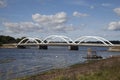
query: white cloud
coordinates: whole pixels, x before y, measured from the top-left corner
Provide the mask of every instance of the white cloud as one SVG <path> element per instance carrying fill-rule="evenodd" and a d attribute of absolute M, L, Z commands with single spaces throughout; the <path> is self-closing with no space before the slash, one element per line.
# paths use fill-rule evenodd
<path fill-rule="evenodd" d="M 96 7 L 92 5 L 91 4 L 90 9 L 94 9 Z"/>
<path fill-rule="evenodd" d="M 7 5 L 7 4 L 5 0 L 0 0 L 0 8 L 8 6 Z"/>
<path fill-rule="evenodd" d="M 7 32 L 16 33 L 24 33 L 31 32 L 38 31 L 42 28 L 41 27 L 39 24 L 31 22 L 27 22 L 15 23 L 10 22 L 6 22 L 2 24 L 6 27 L 7 31 L 6 29 Z"/>
<path fill-rule="evenodd" d="M 116 13 L 120 16 L 120 8 L 115 8 L 114 11 Z"/>
<path fill-rule="evenodd" d="M 11 33 L 19 33 L 17 34 L 22 33 L 29 33 L 36 32 L 34 33 L 40 32 L 44 32 L 46 33 L 55 32 L 53 33 L 58 32 L 66 32 L 74 30 L 74 27 L 66 23 L 67 21 L 67 14 L 65 12 L 62 12 L 58 13 L 54 15 L 42 15 L 37 13 L 33 15 L 32 14 L 32 18 L 34 22 L 15 22 L 17 23 L 11 22 L 3 22 L 3 26 L 6 28 L 5 32 L 8 33 L 6 32 Z"/>
<path fill-rule="evenodd" d="M 73 13 L 73 16 L 78 17 L 85 17 L 89 16 L 89 15 L 85 13 L 81 13 L 76 11 Z"/>
<path fill-rule="evenodd" d="M 37 14 L 32 15 L 32 19 L 36 22 L 43 26 L 57 26 L 66 22 L 67 20 L 67 16 L 65 12 L 61 12 L 59 13 L 58 13 L 54 15 L 42 15 L 37 13 Z"/>
<path fill-rule="evenodd" d="M 95 7 L 95 6 L 90 4 L 85 0 L 70 0 L 65 3 L 76 6 L 81 6 L 86 7 L 92 9 L 96 8 Z"/>
<path fill-rule="evenodd" d="M 63 32 L 72 31 L 73 30 L 73 26 L 70 26 L 66 25 L 67 19 L 67 14 L 64 12 L 60 12 L 58 13 L 57 13 L 53 15 L 42 15 L 37 13 L 33 15 L 32 16 L 33 21 L 44 27 L 44 29 L 48 31 L 49 33 L 49 31 L 52 32 L 50 31 L 54 32 L 52 31 L 57 32 Z"/>
<path fill-rule="evenodd" d="M 120 21 L 116 22 L 113 22 L 109 23 L 108 30 L 111 30 L 116 31 L 120 30 Z"/>
<path fill-rule="evenodd" d="M 108 7 L 112 5 L 109 3 L 102 3 L 101 5 L 104 7 Z"/>
<path fill-rule="evenodd" d="M 71 0 L 66 2 L 69 4 L 74 5 L 75 5 L 88 7 L 90 5 L 84 0 Z"/>
<path fill-rule="evenodd" d="M 63 32 L 72 31 L 76 28 L 74 28 L 73 25 L 59 25 L 54 28 L 52 29 L 58 32 L 62 32 L 61 31 Z"/>

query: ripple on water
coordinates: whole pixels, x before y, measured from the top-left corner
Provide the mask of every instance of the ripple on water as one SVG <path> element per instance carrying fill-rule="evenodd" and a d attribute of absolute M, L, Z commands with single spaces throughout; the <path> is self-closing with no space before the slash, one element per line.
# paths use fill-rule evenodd
<path fill-rule="evenodd" d="M 15 60 L 17 59 L 11 58 L 2 58 L 4 59 L 0 59 L 0 64 L 9 63 L 14 61 Z"/>

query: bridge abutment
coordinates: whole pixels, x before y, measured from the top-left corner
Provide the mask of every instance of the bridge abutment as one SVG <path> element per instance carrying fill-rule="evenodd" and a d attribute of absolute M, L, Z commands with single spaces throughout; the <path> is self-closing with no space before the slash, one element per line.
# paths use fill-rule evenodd
<path fill-rule="evenodd" d="M 46 49 L 44 50 L 48 49 L 48 46 L 46 45 L 41 45 L 40 44 L 39 49 Z"/>
<path fill-rule="evenodd" d="M 26 47 L 21 45 L 18 45 L 17 48 L 22 49 L 26 49 Z"/>
<path fill-rule="evenodd" d="M 79 46 L 72 45 L 67 47 L 69 48 L 67 49 L 72 50 L 79 50 Z"/>

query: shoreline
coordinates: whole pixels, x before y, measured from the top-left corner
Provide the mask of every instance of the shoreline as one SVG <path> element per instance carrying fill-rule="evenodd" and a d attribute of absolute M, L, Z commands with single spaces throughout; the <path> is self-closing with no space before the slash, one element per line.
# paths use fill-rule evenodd
<path fill-rule="evenodd" d="M 112 46 L 114 47 L 109 47 L 108 51 L 116 52 L 120 52 L 120 46 Z"/>
<path fill-rule="evenodd" d="M 75 64 L 66 68 L 58 69 L 53 69 L 39 74 L 28 76 L 22 77 L 24 78 L 18 78 L 14 80 L 85 80 L 83 79 L 79 79 L 82 77 L 79 76 L 86 76 L 86 75 L 88 76 L 92 74 L 94 74 L 98 72 L 101 72 L 103 69 L 103 72 L 106 68 L 106 70 L 110 68 L 110 70 L 114 68 L 115 69 L 117 69 L 116 73 L 119 69 L 119 73 L 120 72 L 120 68 L 117 67 L 120 67 L 120 56 L 114 56 L 106 59 L 105 59 L 94 61 L 89 61 L 85 63 L 81 63 Z M 68 78 L 66 79 L 61 79 L 63 78 Z M 71 79 L 71 78 L 75 78 L 76 79 Z M 120 76 L 116 76 L 116 77 L 120 77 Z M 115 79 L 118 80 L 120 79 Z M 111 72 L 110 74 L 112 74 Z M 80 78 L 78 79 L 76 78 Z M 89 80 L 88 78 L 87 80 Z M 108 78 L 107 80 L 109 80 Z"/>
<path fill-rule="evenodd" d="M 0 47 L 1 48 L 17 48 L 15 44 L 2 44 Z"/>

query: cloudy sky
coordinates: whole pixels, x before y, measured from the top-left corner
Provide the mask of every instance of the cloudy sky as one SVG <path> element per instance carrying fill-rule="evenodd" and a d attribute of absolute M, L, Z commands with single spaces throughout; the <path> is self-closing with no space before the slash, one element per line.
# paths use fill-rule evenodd
<path fill-rule="evenodd" d="M 0 0 L 0 35 L 9 35 L 15 37 L 20 37 L 24 36 L 33 37 L 45 37 L 51 35 L 64 35 L 72 38 L 73 39 L 77 38 L 81 36 L 100 36 L 105 38 L 109 40 L 120 40 L 120 0 Z"/>

